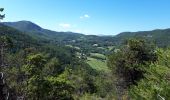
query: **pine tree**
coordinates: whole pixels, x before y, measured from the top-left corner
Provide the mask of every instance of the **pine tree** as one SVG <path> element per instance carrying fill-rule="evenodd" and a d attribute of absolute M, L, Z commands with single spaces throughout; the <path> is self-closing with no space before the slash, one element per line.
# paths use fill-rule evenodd
<path fill-rule="evenodd" d="M 5 16 L 5 14 L 3 15 L 0 14 L 0 21 L 1 19 L 2 21 Z M 0 8 L 0 12 L 3 12 L 4 8 Z"/>
<path fill-rule="evenodd" d="M 1 100 L 7 100 L 8 98 L 8 96 L 9 92 L 8 94 L 7 90 L 4 78 L 4 73 L 2 72 L 0 72 L 0 96 Z M 6 44 L 5 39 L 5 38 L 1 36 L 0 39 L 0 64 L 1 70 L 4 65 L 4 58 L 3 60 L 4 56 L 4 48 Z M 0 20 L 4 20 L 2 19 L 6 16 L 5 15 L 1 15 L 0 13 Z M 0 8 L 0 12 L 1 12 L 5 9 L 2 8 Z"/>

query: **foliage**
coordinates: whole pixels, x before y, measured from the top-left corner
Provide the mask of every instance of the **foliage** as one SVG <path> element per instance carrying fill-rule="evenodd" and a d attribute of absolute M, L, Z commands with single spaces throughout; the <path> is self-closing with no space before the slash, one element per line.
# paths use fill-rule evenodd
<path fill-rule="evenodd" d="M 152 45 L 150 45 L 145 41 L 143 40 L 132 39 L 128 40 L 125 46 L 119 50 L 109 57 L 109 65 L 111 68 L 116 74 L 119 78 L 123 78 L 123 80 L 125 81 L 124 85 L 125 83 L 128 87 L 131 84 L 135 84 L 138 80 L 142 79 L 143 76 L 149 64 L 156 61 L 157 60 L 157 56 L 155 52 L 155 50 Z"/>
<path fill-rule="evenodd" d="M 45 67 L 46 60 L 42 54 L 34 54 L 36 55 L 32 55 L 28 56 L 27 61 L 27 65 L 26 65 L 23 67 L 26 75 L 28 78 L 29 79 L 25 79 L 25 81 L 27 85 L 25 89 L 26 93 L 28 94 L 27 97 L 27 98 L 32 99 L 42 100 L 51 99 L 55 100 L 59 99 L 61 100 L 68 99 L 72 99 L 71 92 L 73 89 L 71 85 L 70 86 L 67 79 L 66 81 L 66 75 L 64 75 L 68 73 L 63 72 L 65 73 L 58 72 L 60 73 L 55 72 L 54 74 L 52 73 L 44 73 L 44 69 L 48 70 L 46 71 L 48 72 L 52 72 L 56 70 L 57 69 L 55 68 L 60 69 L 54 66 L 58 66 L 58 63 L 54 61 L 55 58 L 52 59 L 51 63 L 52 64 L 47 66 L 49 67 Z"/>
<path fill-rule="evenodd" d="M 148 67 L 144 76 L 144 79 L 139 82 L 137 86 L 133 86 L 130 90 L 130 94 L 133 99 L 145 99 L 150 100 L 163 98 L 168 100 L 169 98 L 170 100 L 170 94 L 169 96 L 170 88 L 170 79 L 169 81 L 170 75 L 170 68 L 168 64 L 169 63 L 170 63 L 169 59 L 170 57 L 170 51 L 169 49 L 167 50 L 157 50 L 158 56 L 159 54 L 158 59 L 159 59 L 156 63 L 149 65 L 149 69 Z"/>

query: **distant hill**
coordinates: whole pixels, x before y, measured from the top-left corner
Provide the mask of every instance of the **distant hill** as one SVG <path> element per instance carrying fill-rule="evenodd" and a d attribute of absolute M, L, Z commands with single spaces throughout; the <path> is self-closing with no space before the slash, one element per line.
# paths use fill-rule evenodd
<path fill-rule="evenodd" d="M 109 36 L 102 36 L 90 35 L 86 35 L 78 33 L 70 32 L 58 32 L 46 29 L 43 28 L 32 22 L 28 21 L 20 21 L 16 22 L 4 22 L 3 24 L 14 28 L 19 30 L 30 36 L 39 40 L 47 40 L 55 42 L 59 44 L 66 45 L 64 44 L 68 45 L 69 44 L 80 47 L 84 47 L 84 48 L 88 46 L 88 47 L 92 47 L 92 45 L 97 44 L 101 46 L 108 45 L 112 45 L 114 42 L 113 37 Z"/>
<path fill-rule="evenodd" d="M 153 42 L 159 46 L 160 47 L 165 47 L 170 46 L 170 29 L 159 29 L 151 31 L 147 31 L 131 32 L 124 32 L 117 35 L 116 35 L 114 39 L 118 41 L 116 42 L 120 42 L 119 43 L 127 39 L 135 37 L 140 38 L 144 38 Z"/>
<path fill-rule="evenodd" d="M 28 32 L 35 31 L 42 31 L 42 28 L 39 26 L 29 21 L 20 21 L 16 22 L 4 22 L 4 24 L 12 27 L 22 31 L 30 31 Z"/>
<path fill-rule="evenodd" d="M 41 44 L 34 38 L 26 34 L 25 34 L 22 32 L 14 28 L 1 24 L 0 25 L 0 36 L 6 36 L 10 38 L 10 40 L 11 38 L 14 45 L 15 49 L 27 47 L 34 45 L 35 46 L 36 45 L 37 46 Z"/>
<path fill-rule="evenodd" d="M 130 32 L 124 32 L 114 36 L 103 36 L 89 35 L 85 35 L 80 33 L 68 32 L 58 32 L 46 29 L 45 29 L 34 23 L 29 21 L 20 21 L 16 22 L 4 22 L 5 25 L 12 27 L 19 30 L 32 37 L 44 41 L 42 40 L 47 40 L 62 44 L 62 45 L 66 44 L 67 45 L 72 45 L 85 48 L 86 47 L 91 47 L 95 44 L 98 44 L 98 46 L 103 47 L 103 46 L 120 45 L 124 40 L 135 37 L 148 39 L 148 40 L 153 42 L 159 46 L 161 47 L 165 47 L 170 46 L 170 29 L 159 29 L 151 31 Z"/>
<path fill-rule="evenodd" d="M 63 39 L 68 38 L 68 37 L 73 38 L 73 35 L 76 39 L 77 38 L 83 34 L 80 34 L 76 33 L 76 35 L 71 32 L 59 32 L 53 31 L 46 29 L 41 28 L 41 27 L 36 24 L 29 21 L 19 21 L 17 22 L 4 22 L 3 24 L 7 25 L 8 26 L 12 27 L 26 33 L 31 36 L 41 39 L 57 39 L 59 41 Z"/>

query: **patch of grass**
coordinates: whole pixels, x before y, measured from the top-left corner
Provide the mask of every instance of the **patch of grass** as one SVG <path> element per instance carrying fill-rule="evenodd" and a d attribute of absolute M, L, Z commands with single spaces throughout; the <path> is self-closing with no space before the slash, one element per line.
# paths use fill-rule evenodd
<path fill-rule="evenodd" d="M 64 45 L 71 48 L 73 48 L 73 46 L 71 45 Z"/>
<path fill-rule="evenodd" d="M 92 53 L 90 54 L 91 58 L 97 58 L 106 59 L 106 56 L 102 54 L 98 53 Z"/>
<path fill-rule="evenodd" d="M 74 49 L 80 50 L 80 47 L 69 45 L 64 45 L 71 48 L 76 48 Z"/>
<path fill-rule="evenodd" d="M 105 50 L 105 48 L 103 47 L 98 47 L 96 48 Z"/>
<path fill-rule="evenodd" d="M 77 46 L 73 47 L 78 50 L 80 50 L 80 47 L 75 47 Z"/>
<path fill-rule="evenodd" d="M 111 50 L 115 47 L 113 46 L 108 46 L 108 49 Z"/>
<path fill-rule="evenodd" d="M 109 70 L 107 66 L 106 60 L 102 60 L 89 57 L 87 57 L 87 63 L 93 68 L 99 71 L 104 71 L 108 72 Z"/>

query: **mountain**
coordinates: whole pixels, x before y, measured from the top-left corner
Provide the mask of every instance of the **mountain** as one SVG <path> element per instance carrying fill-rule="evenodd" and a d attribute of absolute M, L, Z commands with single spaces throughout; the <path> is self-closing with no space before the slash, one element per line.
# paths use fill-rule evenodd
<path fill-rule="evenodd" d="M 119 43 L 127 39 L 135 37 L 138 38 L 144 38 L 155 43 L 157 46 L 161 47 L 165 47 L 170 46 L 170 29 L 155 29 L 157 30 L 147 31 L 131 32 L 124 32 L 119 34 L 114 37 L 115 41 L 117 40 L 118 43 L 119 41 Z"/>
<path fill-rule="evenodd" d="M 19 30 L 30 36 L 31 36 L 40 40 L 47 40 L 63 44 L 67 44 L 67 45 L 69 44 L 79 46 L 87 45 L 91 45 L 92 47 L 92 45 L 97 43 L 101 45 L 103 45 L 107 43 L 112 44 L 113 42 L 113 37 L 107 36 L 102 36 L 90 35 L 86 35 L 78 33 L 70 32 L 58 32 L 46 29 L 45 29 L 41 27 L 36 24 L 29 21 L 19 21 L 17 22 L 4 22 L 3 24 L 14 28 Z"/>
<path fill-rule="evenodd" d="M 160 47 L 165 47 L 170 46 L 170 29 L 160 29 L 149 31 L 130 32 L 123 32 L 117 35 L 113 36 L 102 36 L 90 35 L 86 35 L 78 33 L 70 32 L 58 32 L 46 29 L 45 29 L 34 23 L 29 21 L 19 21 L 17 22 L 4 22 L 3 24 L 14 28 L 19 30 L 32 37 L 44 41 L 42 40 L 47 40 L 62 44 L 63 45 L 72 45 L 85 48 L 86 47 L 91 47 L 95 44 L 97 44 L 102 47 L 105 46 L 121 45 L 121 43 L 127 39 L 136 37 L 139 38 L 144 38 L 155 43 L 156 44 Z"/>
<path fill-rule="evenodd" d="M 24 31 L 30 31 L 28 32 L 35 31 L 40 31 L 43 29 L 41 27 L 29 21 L 19 21 L 17 22 L 4 22 L 5 25 L 10 26 L 19 30 Z"/>
<path fill-rule="evenodd" d="M 37 46 L 41 44 L 34 38 L 26 34 L 25 34 L 22 32 L 14 28 L 7 26 L 3 24 L 0 24 L 0 36 L 6 36 L 10 38 L 12 40 L 14 47 L 15 50 L 21 48 L 23 48 L 28 47 L 34 45 L 35 46 L 36 45 Z"/>
<path fill-rule="evenodd" d="M 29 21 L 20 21 L 16 22 L 4 22 L 3 24 L 14 28 L 19 30 L 33 37 L 35 37 L 39 39 L 43 39 L 41 40 L 46 39 L 48 40 L 55 39 L 59 41 L 62 41 L 62 39 L 71 38 L 75 37 L 76 38 L 80 38 L 78 37 L 82 35 L 83 34 L 74 33 L 74 34 L 71 32 L 59 32 L 53 31 L 46 29 L 42 28 L 36 24 Z"/>

